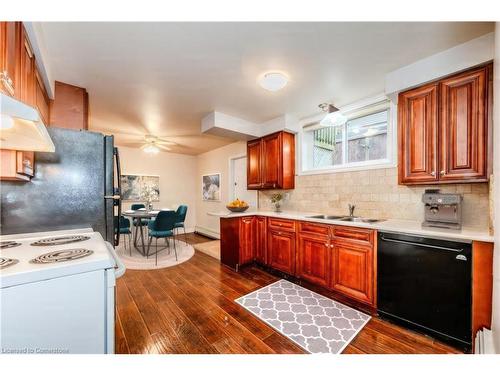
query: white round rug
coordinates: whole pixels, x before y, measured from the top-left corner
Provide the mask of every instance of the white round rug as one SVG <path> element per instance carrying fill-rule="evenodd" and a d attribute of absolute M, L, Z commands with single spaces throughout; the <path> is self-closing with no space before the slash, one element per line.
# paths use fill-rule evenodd
<path fill-rule="evenodd" d="M 126 245 L 126 249 L 125 249 L 123 236 L 120 240 L 120 244 L 116 249 L 118 255 L 125 265 L 127 269 L 141 270 L 160 269 L 174 266 L 187 261 L 194 255 L 195 251 L 192 246 L 180 240 L 176 240 L 176 245 L 178 260 L 176 261 L 172 239 L 170 242 L 170 252 L 168 248 L 161 249 L 167 245 L 164 240 L 158 240 L 158 246 L 161 250 L 158 254 L 158 264 L 155 266 L 155 254 L 154 239 L 151 246 L 149 259 L 142 255 L 131 243 L 132 252 L 130 256 L 130 249 L 128 239 Z"/>

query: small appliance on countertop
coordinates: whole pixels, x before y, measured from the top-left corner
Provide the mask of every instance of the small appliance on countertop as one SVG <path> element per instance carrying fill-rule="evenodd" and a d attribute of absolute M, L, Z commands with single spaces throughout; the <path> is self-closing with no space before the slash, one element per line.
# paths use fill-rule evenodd
<path fill-rule="evenodd" d="M 426 189 L 422 197 L 422 202 L 424 203 L 425 219 L 421 226 L 426 227 L 433 227 L 460 230 L 462 225 L 462 203 L 463 197 L 459 194 L 450 194 L 440 193 L 440 189 Z"/>
<path fill-rule="evenodd" d="M 0 348 L 2 353 L 25 353 L 29 354 L 46 353 L 114 353 L 114 343 L 115 280 L 123 274 L 125 269 L 110 243 L 105 241 L 100 233 L 88 228 L 81 229 L 0 236 L 0 266 L 1 316 L 0 333 L 2 338 Z"/>

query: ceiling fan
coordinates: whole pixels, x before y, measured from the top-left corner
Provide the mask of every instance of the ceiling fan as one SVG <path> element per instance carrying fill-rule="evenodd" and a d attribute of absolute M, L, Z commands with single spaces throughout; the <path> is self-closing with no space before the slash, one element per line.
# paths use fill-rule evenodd
<path fill-rule="evenodd" d="M 142 143 L 144 143 L 140 148 L 147 153 L 155 154 L 162 150 L 169 151 L 172 149 L 168 146 L 176 146 L 176 142 L 165 140 L 153 135 L 145 135 Z"/>

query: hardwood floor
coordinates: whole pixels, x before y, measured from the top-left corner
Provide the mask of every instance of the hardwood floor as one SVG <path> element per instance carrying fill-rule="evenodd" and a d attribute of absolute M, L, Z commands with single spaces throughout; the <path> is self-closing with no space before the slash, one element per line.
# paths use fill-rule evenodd
<path fill-rule="evenodd" d="M 139 271 L 127 270 L 124 276 L 117 281 L 116 353 L 302 353 L 304 350 L 235 303 L 234 299 L 279 279 L 256 267 L 246 268 L 237 273 L 222 265 L 216 259 L 197 251 L 190 260 L 177 266 L 158 270 Z M 422 353 L 459 353 L 459 351 L 425 336 L 402 328 L 374 317 L 348 346 L 343 353 L 350 354 L 383 353 L 399 354 Z M 188 243 L 198 243 L 211 240 L 200 235 L 188 234 Z"/>

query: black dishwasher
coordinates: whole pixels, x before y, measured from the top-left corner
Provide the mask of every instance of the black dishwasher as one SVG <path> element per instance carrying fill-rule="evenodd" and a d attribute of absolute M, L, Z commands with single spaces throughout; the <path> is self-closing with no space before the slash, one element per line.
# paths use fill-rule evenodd
<path fill-rule="evenodd" d="M 472 251 L 470 242 L 456 242 L 390 233 L 378 232 L 378 241 L 377 269 L 378 277 L 378 311 L 380 315 L 465 349 L 470 349 L 472 341 L 471 323 Z"/>

